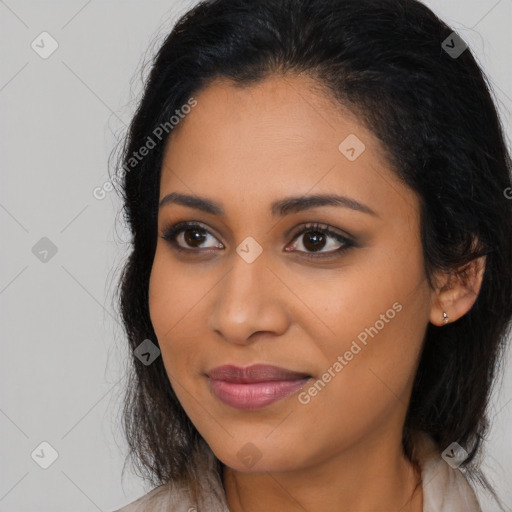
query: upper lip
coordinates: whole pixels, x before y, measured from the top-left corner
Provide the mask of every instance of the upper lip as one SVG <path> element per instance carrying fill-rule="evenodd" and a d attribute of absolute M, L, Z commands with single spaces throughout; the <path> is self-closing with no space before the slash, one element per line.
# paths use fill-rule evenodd
<path fill-rule="evenodd" d="M 213 379 L 237 383 L 251 383 L 290 380 L 295 380 L 310 377 L 307 373 L 293 371 L 285 368 L 264 364 L 256 364 L 248 367 L 240 367 L 233 365 L 225 365 L 214 368 L 206 373 L 208 376 Z"/>

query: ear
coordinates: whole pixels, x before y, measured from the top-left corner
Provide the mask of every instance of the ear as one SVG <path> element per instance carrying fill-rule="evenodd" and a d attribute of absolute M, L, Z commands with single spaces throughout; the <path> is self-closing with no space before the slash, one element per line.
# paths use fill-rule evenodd
<path fill-rule="evenodd" d="M 432 291 L 432 302 L 429 320 L 434 325 L 441 326 L 456 321 L 470 310 L 476 300 L 481 287 L 486 261 L 486 257 L 482 256 L 470 262 L 456 271 L 448 273 L 444 273 L 436 278 L 437 284 L 436 289 Z M 447 317 L 445 320 L 443 313 L 446 313 Z"/>

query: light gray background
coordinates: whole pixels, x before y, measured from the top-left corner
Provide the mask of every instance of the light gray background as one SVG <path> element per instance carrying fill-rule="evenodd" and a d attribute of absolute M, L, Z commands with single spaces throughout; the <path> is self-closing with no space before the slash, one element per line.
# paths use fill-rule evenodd
<path fill-rule="evenodd" d="M 0 417 L 0 511 L 112 511 L 149 491 L 130 471 L 122 482 L 120 478 L 126 447 L 117 424 L 127 351 L 112 302 L 112 291 L 129 238 L 120 220 L 115 224 L 120 205 L 112 191 L 102 201 L 95 198 L 92 190 L 108 181 L 107 164 L 109 154 L 131 116 L 141 91 L 140 68 L 144 54 L 157 46 L 178 16 L 195 1 L 89 0 L 46 1 L 0 0 L 0 43 L 1 171 L 0 221 L 2 242 L 0 286 L 2 333 Z M 512 75 L 510 67 L 512 0 L 434 0 L 425 2 L 466 40 L 491 79 L 509 137 L 512 124 Z M 492 428 L 484 467 L 512 511 L 512 360 L 508 357 L 506 372 L 492 400 Z M 48 31 L 60 46 L 48 59 L 42 59 L 31 47 L 31 43 L 42 31 Z M 53 445 L 59 457 L 48 469 L 41 469 L 30 456 L 43 440 Z M 58 252 L 44 264 L 31 251 L 41 237 L 49 237 Z M 480 495 L 484 512 L 496 510 Z"/>

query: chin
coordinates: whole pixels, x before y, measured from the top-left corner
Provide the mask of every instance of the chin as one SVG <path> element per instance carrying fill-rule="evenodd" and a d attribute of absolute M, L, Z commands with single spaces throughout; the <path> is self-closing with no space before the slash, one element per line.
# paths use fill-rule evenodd
<path fill-rule="evenodd" d="M 297 448 L 284 448 L 268 441 L 268 439 L 264 442 L 252 441 L 244 441 L 240 443 L 233 442 L 229 444 L 223 443 L 219 449 L 214 445 L 210 445 L 216 457 L 224 464 L 237 472 L 246 473 L 264 473 L 283 472 L 296 469 L 300 462 L 297 456 Z"/>

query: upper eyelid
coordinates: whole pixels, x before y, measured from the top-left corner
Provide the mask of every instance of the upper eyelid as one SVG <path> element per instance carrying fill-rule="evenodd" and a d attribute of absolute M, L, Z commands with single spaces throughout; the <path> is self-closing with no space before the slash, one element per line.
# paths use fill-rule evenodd
<path fill-rule="evenodd" d="M 173 230 L 175 234 L 179 233 L 188 229 L 192 229 L 198 227 L 205 230 L 209 234 L 213 236 L 218 239 L 218 237 L 212 232 L 212 228 L 199 221 L 182 221 L 184 222 L 179 222 L 172 224 L 171 223 L 168 227 L 164 227 L 163 231 L 164 233 L 168 231 Z"/>
<path fill-rule="evenodd" d="M 352 242 L 354 241 L 354 237 L 339 228 L 337 228 L 325 223 L 314 222 L 312 223 L 307 223 L 303 224 L 298 228 L 296 230 L 292 230 L 294 239 L 308 230 L 318 229 L 322 231 L 332 232 L 332 234 L 327 233 L 329 237 L 335 235 L 348 240 Z"/>

